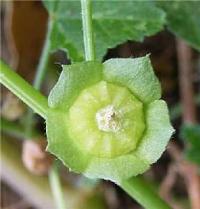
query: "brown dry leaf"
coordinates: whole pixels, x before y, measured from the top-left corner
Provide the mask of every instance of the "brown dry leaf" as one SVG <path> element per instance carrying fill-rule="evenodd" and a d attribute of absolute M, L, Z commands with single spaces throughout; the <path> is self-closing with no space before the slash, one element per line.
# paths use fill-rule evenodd
<path fill-rule="evenodd" d="M 1 110 L 1 115 L 5 118 L 12 121 L 19 119 L 24 113 L 25 111 L 25 105 L 14 95 L 10 92 L 6 92 L 8 93 L 4 96 L 4 98 L 2 102 Z"/>
<path fill-rule="evenodd" d="M 24 164 L 25 167 L 32 173 L 36 175 L 43 175 L 47 174 L 52 165 L 53 161 L 53 156 L 49 154 L 49 153 L 45 151 L 47 144 L 47 140 L 43 138 L 42 138 L 38 140 L 26 140 L 23 142 L 22 155 L 22 160 Z"/>

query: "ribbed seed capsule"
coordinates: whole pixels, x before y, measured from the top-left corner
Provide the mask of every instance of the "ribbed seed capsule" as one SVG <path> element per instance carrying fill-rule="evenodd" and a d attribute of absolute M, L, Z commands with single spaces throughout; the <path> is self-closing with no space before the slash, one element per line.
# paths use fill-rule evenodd
<path fill-rule="evenodd" d="M 92 155 L 99 157 L 108 157 L 110 158 L 128 153 L 134 150 L 143 133 L 145 126 L 144 119 L 143 106 L 141 102 L 126 88 L 115 84 L 111 84 L 105 81 L 102 81 L 82 91 L 69 110 L 69 132 L 71 137 L 79 148 L 80 149 L 87 152 Z"/>

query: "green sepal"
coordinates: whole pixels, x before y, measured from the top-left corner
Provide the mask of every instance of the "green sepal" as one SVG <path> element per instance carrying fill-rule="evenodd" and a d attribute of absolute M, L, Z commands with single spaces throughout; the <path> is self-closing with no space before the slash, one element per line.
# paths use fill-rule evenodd
<path fill-rule="evenodd" d="M 142 139 L 137 148 L 136 153 L 138 156 L 147 161 L 151 164 L 157 161 L 165 150 L 168 142 L 174 130 L 170 123 L 168 109 L 166 104 L 165 101 L 161 100 L 157 100 L 147 105 L 146 110 L 146 131 Z"/>
<path fill-rule="evenodd" d="M 55 110 L 51 110 L 48 112 L 48 116 L 46 122 L 46 130 L 48 141 L 48 143 L 47 150 L 52 153 L 60 159 L 67 167 L 75 172 L 79 173 L 83 172 L 86 168 L 88 163 L 88 156 L 76 147 L 75 144 L 68 134 L 68 116 L 67 114 L 63 114 L 63 112 Z"/>
<path fill-rule="evenodd" d="M 49 96 L 48 99 L 48 103 L 50 107 L 55 108 L 60 108 L 64 110 L 67 110 L 73 103 L 76 98 L 82 90 L 96 83 L 101 80 L 102 80 L 102 64 L 98 62 L 95 62 L 91 61 L 89 62 L 78 63 L 71 65 L 65 65 L 63 66 L 63 70 L 60 76 L 58 81 L 54 87 L 51 91 Z"/>
<path fill-rule="evenodd" d="M 112 59 L 107 61 L 103 64 L 96 62 L 87 62 L 75 64 L 69 66 L 65 66 L 57 83 L 51 92 L 49 98 L 49 105 L 50 107 L 47 118 L 47 126 L 48 150 L 55 155 L 68 167 L 73 171 L 78 173 L 82 173 L 88 177 L 93 178 L 101 178 L 117 182 L 137 175 L 144 172 L 149 168 L 150 164 L 155 162 L 162 154 L 174 130 L 170 124 L 168 110 L 165 102 L 159 99 L 161 94 L 158 80 L 154 74 L 148 56 L 134 59 Z M 146 126 L 145 132 L 138 143 L 136 149 L 126 154 L 124 153 L 118 156 L 103 157 L 93 155 L 80 147 L 75 143 L 77 139 L 77 134 L 70 135 L 69 116 L 70 109 L 80 94 L 100 81 L 105 81 L 125 87 L 126 87 L 143 103 Z M 93 109 L 92 103 L 86 100 L 85 104 L 89 112 Z M 78 123 L 80 118 L 79 113 L 78 115 L 73 119 Z M 99 94 L 101 98 L 104 97 Z"/>
<path fill-rule="evenodd" d="M 100 178 L 108 180 L 110 180 L 117 183 L 124 179 L 127 179 L 133 176 L 144 173 L 149 167 L 149 163 L 134 155 L 134 153 L 129 153 L 131 154 L 123 155 L 118 157 L 112 158 L 101 158 L 93 157 L 88 165 L 88 166 L 84 173 L 88 178 Z"/>
<path fill-rule="evenodd" d="M 103 63 L 104 67 L 103 71 L 104 79 L 107 81 L 120 84 L 120 85 L 125 86 L 131 90 L 135 96 L 145 103 L 149 103 L 157 99 L 160 99 L 161 95 L 161 90 L 159 82 L 155 75 L 150 62 L 149 55 L 146 55 L 148 56 L 137 58 L 120 58 L 110 59 Z"/>

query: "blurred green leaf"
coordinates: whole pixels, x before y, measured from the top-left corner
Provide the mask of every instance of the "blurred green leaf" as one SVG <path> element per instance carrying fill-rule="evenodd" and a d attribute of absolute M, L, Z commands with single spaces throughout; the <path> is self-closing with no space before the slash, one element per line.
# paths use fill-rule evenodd
<path fill-rule="evenodd" d="M 170 116 L 171 120 L 175 120 L 179 118 L 181 115 L 183 111 L 183 109 L 181 103 L 176 103 L 175 105 L 170 108 Z M 196 105 L 199 106 L 200 104 L 200 94 L 196 94 L 194 100 Z"/>
<path fill-rule="evenodd" d="M 24 126 L 21 124 L 15 121 L 10 121 L 2 117 L 1 116 L 0 125 L 0 129 L 1 133 L 5 133 L 9 135 L 17 138 L 23 140 L 34 140 L 39 138 L 40 134 L 35 128 L 30 134 L 26 133 Z"/>
<path fill-rule="evenodd" d="M 128 40 L 142 41 L 145 36 L 149 36 L 154 34 L 161 30 L 165 22 L 165 13 L 160 9 L 156 7 L 152 1 L 148 2 L 126 1 L 108 1 L 93 1 L 93 17 L 94 35 L 96 47 L 97 60 L 101 60 L 106 53 L 108 48 L 112 48 Z M 60 48 L 66 50 L 73 61 L 81 61 L 83 58 L 83 42 L 82 35 L 81 12 L 80 1 L 43 1 L 51 17 L 55 19 L 55 24 L 51 38 L 52 46 L 52 50 Z"/>
<path fill-rule="evenodd" d="M 182 138 L 187 142 L 189 143 L 189 147 L 187 148 L 185 153 L 187 158 L 195 163 L 199 164 L 200 166 L 200 125 L 184 125 L 181 129 L 181 138 Z"/>
<path fill-rule="evenodd" d="M 200 51 L 200 19 L 199 21 L 200 15 L 200 1 L 157 1 L 157 5 L 165 11 L 167 15 L 167 24 L 170 30 L 178 36 L 184 39 L 193 47 Z"/>
<path fill-rule="evenodd" d="M 107 207 L 105 203 L 105 201 L 102 195 L 96 192 L 97 193 L 94 193 L 87 197 L 86 198 L 84 202 L 83 201 L 78 205 L 77 209 L 106 209 Z"/>

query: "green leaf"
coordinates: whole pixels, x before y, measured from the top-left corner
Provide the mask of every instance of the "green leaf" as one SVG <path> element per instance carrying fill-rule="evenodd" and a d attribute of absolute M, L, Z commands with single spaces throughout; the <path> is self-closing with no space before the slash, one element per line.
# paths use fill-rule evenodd
<path fill-rule="evenodd" d="M 194 163 L 198 164 L 199 166 L 200 164 L 200 149 L 193 146 L 194 147 L 192 147 L 188 150 L 185 152 L 186 158 Z"/>
<path fill-rule="evenodd" d="M 185 141 L 189 143 L 189 148 L 187 148 L 185 152 L 186 158 L 193 162 L 199 164 L 200 166 L 200 125 L 184 125 L 181 129 L 181 136 Z"/>
<path fill-rule="evenodd" d="M 181 137 L 189 142 L 200 149 L 200 125 L 184 125 L 181 129 Z"/>
<path fill-rule="evenodd" d="M 58 81 L 54 87 L 51 91 L 49 96 L 48 99 L 48 103 L 50 107 L 55 108 L 61 108 L 65 110 L 69 107 L 70 107 L 74 100 L 79 94 L 81 90 L 92 85 L 101 80 L 102 80 L 102 64 L 97 62 L 86 62 L 82 63 L 77 63 L 73 65 L 63 65 L 63 70 L 60 76 Z"/>
<path fill-rule="evenodd" d="M 76 209 L 106 209 L 107 207 L 107 205 L 106 205 L 104 196 L 100 193 L 101 192 L 96 191 L 94 193 L 93 191 L 90 195 L 86 195 L 88 196 L 83 199 L 85 200 L 80 201 L 77 208 L 76 206 Z"/>
<path fill-rule="evenodd" d="M 133 94 L 143 102 L 148 103 L 161 97 L 161 90 L 159 82 L 154 73 L 151 64 L 148 54 L 147 56 L 138 58 L 123 58 L 111 59 L 107 60 L 104 64 L 104 69 L 103 71 L 105 79 L 106 80 L 110 82 L 114 82 L 127 87 L 128 88 L 133 92 Z"/>
<path fill-rule="evenodd" d="M 166 148 L 166 146 L 174 130 L 171 125 L 169 120 L 169 116 L 168 109 L 166 103 L 162 100 L 158 100 L 151 103 L 147 106 L 146 115 L 146 131 L 142 139 L 142 140 L 138 146 L 138 150 L 136 150 L 136 154 L 146 160 L 151 164 L 158 160 Z"/>
<path fill-rule="evenodd" d="M 200 50 L 200 23 L 199 19 L 200 15 L 200 1 L 157 1 L 157 5 L 159 6 L 166 12 L 167 16 L 167 24 L 170 30 L 178 36 L 186 40 L 190 45 L 198 50 Z"/>
<path fill-rule="evenodd" d="M 104 55 L 105 55 L 108 48 L 112 48 L 128 40 L 142 41 L 145 36 L 153 35 L 162 29 L 165 22 L 165 13 L 158 8 L 156 8 L 153 2 L 142 2 L 130 1 L 93 1 L 93 25 L 97 59 L 101 61 Z M 82 30 L 80 1 L 43 1 L 51 17 L 55 22 L 51 38 L 52 46 L 52 50 L 60 48 L 68 51 L 70 58 L 74 61 L 79 61 L 83 59 L 83 45 Z"/>

